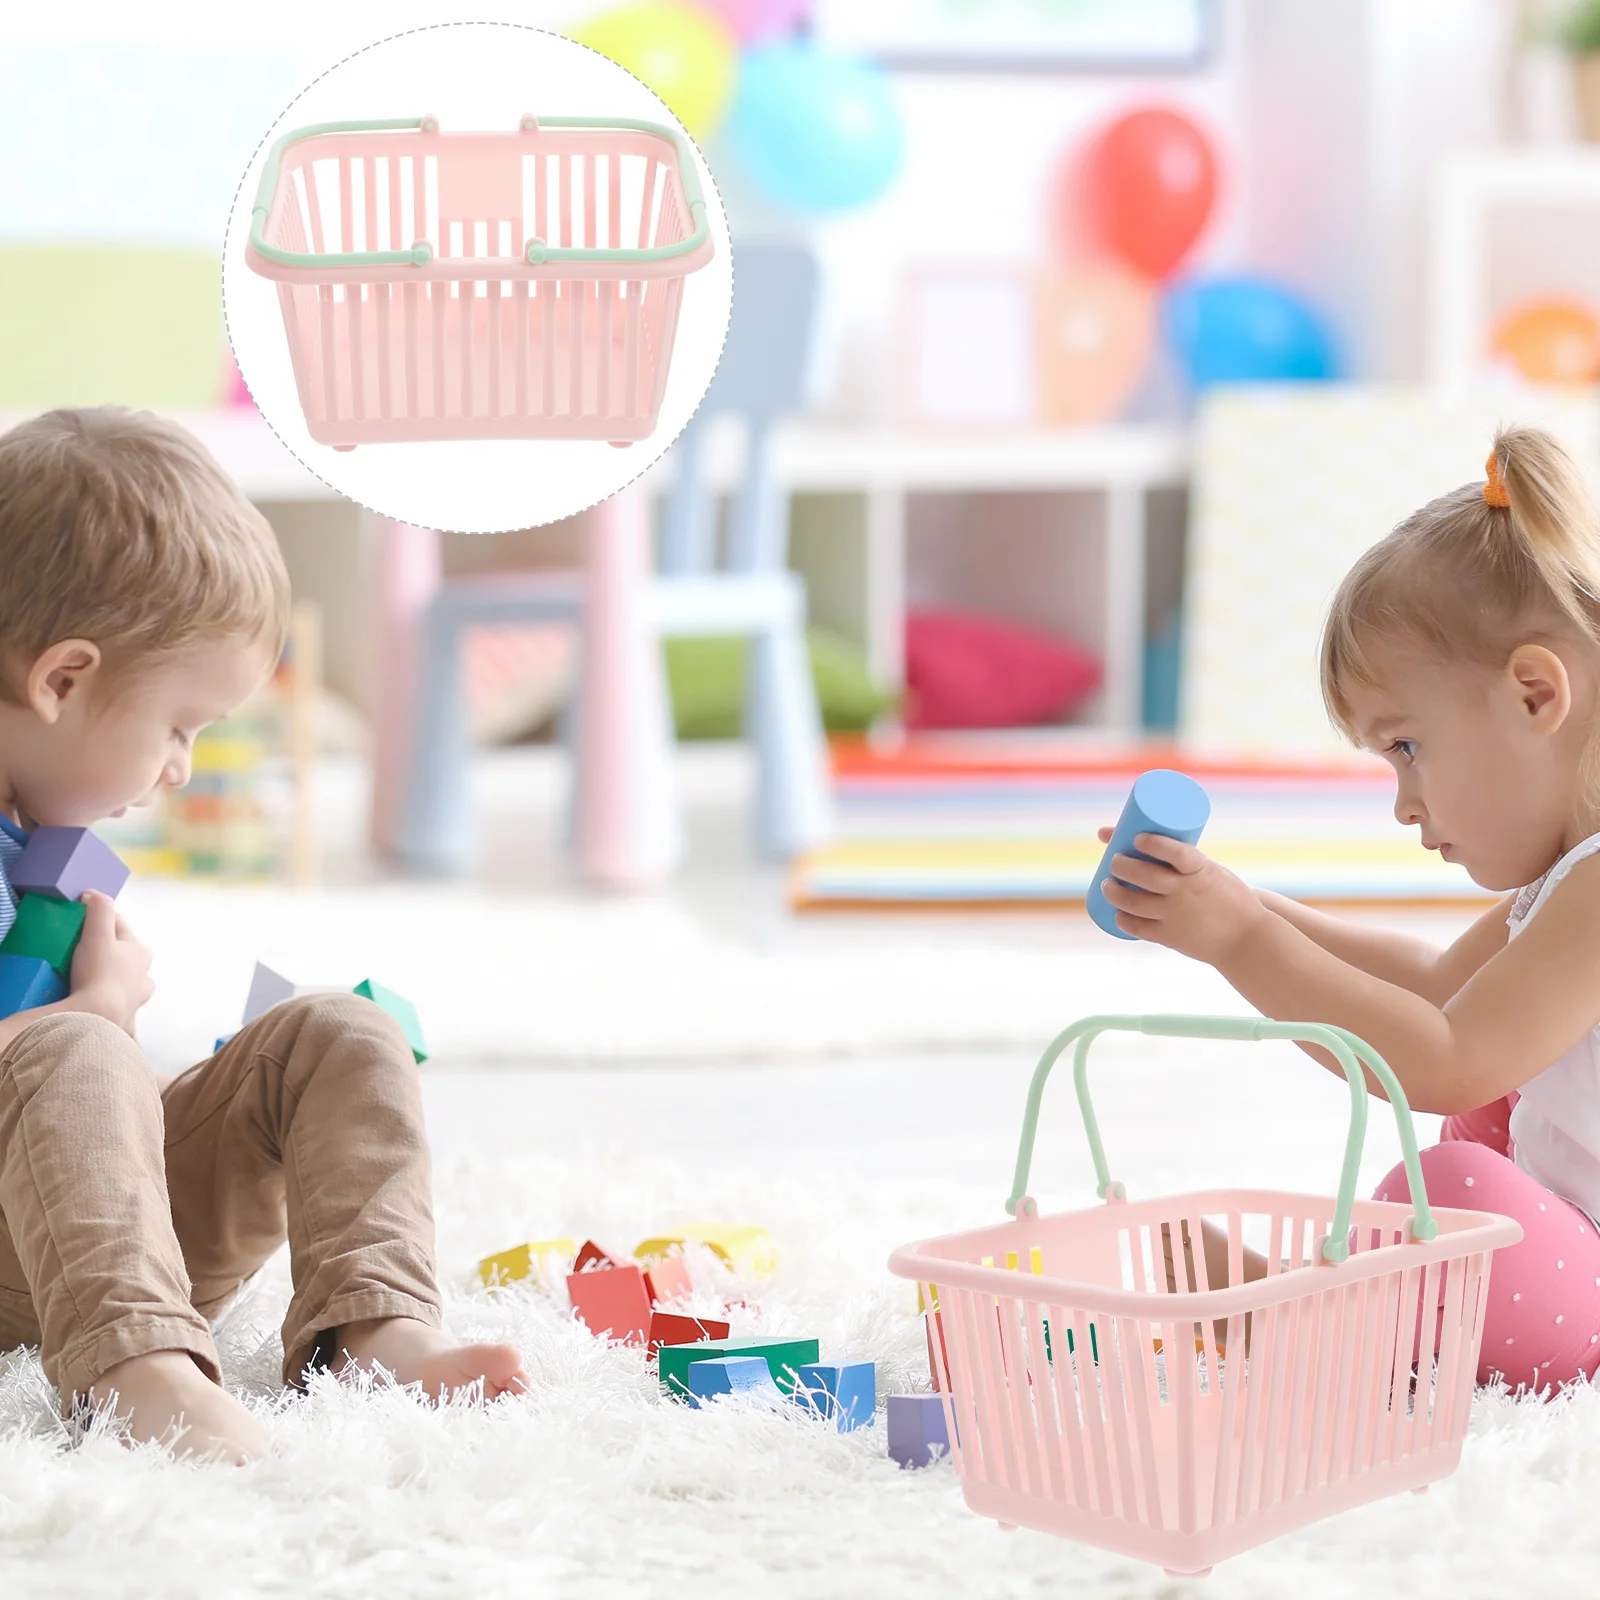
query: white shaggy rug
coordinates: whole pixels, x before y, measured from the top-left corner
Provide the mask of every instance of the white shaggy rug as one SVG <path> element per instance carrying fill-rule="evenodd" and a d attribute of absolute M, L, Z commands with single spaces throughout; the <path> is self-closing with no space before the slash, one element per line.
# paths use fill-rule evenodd
<path fill-rule="evenodd" d="M 708 1175 L 618 1152 L 578 1151 L 563 1161 L 448 1159 L 436 1173 L 442 1272 L 449 1286 L 448 1325 L 463 1338 L 513 1338 L 523 1345 L 535 1392 L 494 1406 L 431 1407 L 405 1392 L 320 1381 L 304 1400 L 279 1398 L 277 1321 L 287 1300 L 286 1263 L 276 1257 L 218 1328 L 228 1382 L 252 1405 L 275 1417 L 281 1451 L 247 1470 L 177 1466 L 97 1436 L 70 1450 L 32 1353 L 0 1357 L 0 1596 L 438 1596 L 727 1597 L 1215 1596 L 1215 1600 L 1320 1600 L 1333 1596 L 1590 1597 L 1600 1565 L 1600 1397 L 1586 1388 L 1552 1404 L 1480 1396 L 1461 1470 L 1422 1501 L 1402 1494 L 1229 1561 L 1204 1581 L 1172 1581 L 1155 1569 L 1027 1531 L 1008 1536 L 964 1509 L 952 1468 L 903 1473 L 885 1458 L 883 1425 L 845 1437 L 801 1416 L 721 1408 L 698 1413 L 662 1400 L 638 1353 L 597 1343 L 549 1296 L 519 1290 L 491 1298 L 473 1284 L 473 1261 L 486 1249 L 553 1228 L 632 1242 L 644 1219 L 711 1213 L 767 1220 L 782 1250 L 782 1264 L 738 1329 L 816 1333 L 826 1356 L 877 1360 L 881 1392 L 922 1386 L 925 1357 L 908 1287 L 883 1270 L 894 1244 L 993 1215 L 994 1190 L 934 1181 L 891 1185 L 831 1170 L 784 1178 L 769 1171 Z M 711 1290 L 714 1267 L 697 1258 L 698 1288 Z"/>

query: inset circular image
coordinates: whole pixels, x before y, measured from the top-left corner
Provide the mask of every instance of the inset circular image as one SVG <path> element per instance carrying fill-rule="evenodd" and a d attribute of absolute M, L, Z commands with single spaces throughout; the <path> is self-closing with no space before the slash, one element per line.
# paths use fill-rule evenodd
<path fill-rule="evenodd" d="M 634 76 L 592 49 L 543 30 L 501 23 L 447 23 L 387 38 L 348 58 L 310 84 L 270 129 L 235 198 L 224 256 L 224 303 L 235 360 L 263 416 L 296 456 L 339 492 L 395 520 L 454 531 L 487 532 L 538 525 L 584 510 L 629 482 L 667 450 L 701 401 L 719 361 L 731 309 L 732 271 L 726 220 L 701 154 L 665 105 Z"/>

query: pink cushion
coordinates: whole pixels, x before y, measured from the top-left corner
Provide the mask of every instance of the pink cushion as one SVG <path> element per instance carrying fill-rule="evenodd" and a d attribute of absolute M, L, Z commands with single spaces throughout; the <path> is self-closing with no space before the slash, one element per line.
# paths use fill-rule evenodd
<path fill-rule="evenodd" d="M 915 730 L 1021 726 L 1051 722 L 1063 718 L 1100 684 L 1103 672 L 1098 659 L 1064 640 L 1000 618 L 946 610 L 921 610 L 908 613 L 906 624 L 907 727 Z"/>

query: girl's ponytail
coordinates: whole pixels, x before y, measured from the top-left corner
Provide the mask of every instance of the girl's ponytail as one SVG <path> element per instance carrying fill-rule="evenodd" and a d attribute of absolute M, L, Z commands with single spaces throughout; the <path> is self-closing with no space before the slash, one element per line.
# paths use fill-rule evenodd
<path fill-rule="evenodd" d="M 1525 426 L 1498 430 L 1489 462 L 1484 498 L 1491 507 L 1503 506 L 1508 535 L 1516 541 L 1522 555 L 1538 572 L 1543 587 L 1565 616 L 1592 639 L 1600 643 L 1600 529 L 1584 476 L 1570 454 L 1546 432 Z"/>

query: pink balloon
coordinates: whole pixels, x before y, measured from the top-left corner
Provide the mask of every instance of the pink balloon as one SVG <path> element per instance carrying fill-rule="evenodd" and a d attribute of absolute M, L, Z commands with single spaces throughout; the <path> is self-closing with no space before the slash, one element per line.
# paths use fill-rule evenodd
<path fill-rule="evenodd" d="M 812 0 L 693 0 L 699 8 L 717 17 L 733 32 L 742 45 L 792 33 L 800 23 L 809 22 Z"/>

